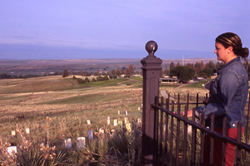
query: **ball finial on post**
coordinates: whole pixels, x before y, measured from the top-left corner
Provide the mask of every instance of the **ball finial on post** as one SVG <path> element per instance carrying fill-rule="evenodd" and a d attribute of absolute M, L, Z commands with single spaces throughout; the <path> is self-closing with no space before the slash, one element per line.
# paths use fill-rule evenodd
<path fill-rule="evenodd" d="M 152 41 L 148 41 L 145 46 L 146 51 L 149 53 L 149 56 L 154 56 L 154 53 L 157 51 L 158 47 L 157 43 L 156 42 L 151 40 Z"/>

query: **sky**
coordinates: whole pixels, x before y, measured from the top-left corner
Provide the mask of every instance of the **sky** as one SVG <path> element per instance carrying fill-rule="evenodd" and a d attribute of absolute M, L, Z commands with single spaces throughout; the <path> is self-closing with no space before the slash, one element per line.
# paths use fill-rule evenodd
<path fill-rule="evenodd" d="M 0 59 L 90 59 L 99 58 L 103 59 L 116 58 L 142 58 L 148 55 L 145 49 L 145 44 L 152 39 L 158 43 L 158 49 L 155 55 L 162 59 L 201 58 L 217 58 L 214 53 L 215 38 L 219 35 L 226 32 L 233 32 L 239 35 L 242 41 L 244 47 L 250 48 L 250 1 L 246 0 L 175 0 L 112 0 L 93 0 L 89 1 L 83 0 L 44 0 L 40 1 L 28 0 L 21 1 L 7 0 L 0 0 Z"/>

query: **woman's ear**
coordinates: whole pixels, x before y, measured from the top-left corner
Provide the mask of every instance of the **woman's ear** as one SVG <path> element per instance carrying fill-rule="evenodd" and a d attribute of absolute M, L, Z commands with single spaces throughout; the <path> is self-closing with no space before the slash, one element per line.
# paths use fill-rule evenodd
<path fill-rule="evenodd" d="M 230 45 L 227 49 L 227 53 L 229 54 L 233 52 L 233 47 L 231 46 Z"/>

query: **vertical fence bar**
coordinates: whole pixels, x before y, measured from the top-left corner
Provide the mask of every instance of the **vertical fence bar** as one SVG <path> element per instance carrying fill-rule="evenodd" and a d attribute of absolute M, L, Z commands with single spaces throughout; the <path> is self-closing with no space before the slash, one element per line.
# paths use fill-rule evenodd
<path fill-rule="evenodd" d="M 187 112 L 188 108 L 187 110 L 187 105 L 185 106 L 184 121 L 185 119 L 184 124 L 184 138 L 183 142 L 184 140 L 183 145 L 183 166 L 186 166 L 187 150 L 187 140 L 188 142 L 187 137 L 187 125 L 186 121 L 188 120 L 187 116 Z M 186 97 L 189 98 L 189 96 Z"/>
<path fill-rule="evenodd" d="M 169 124 L 168 119 L 168 114 L 166 113 L 165 119 L 166 117 L 165 122 L 166 126 L 165 137 L 165 160 L 164 165 L 167 165 L 167 162 L 168 158 L 167 160 L 168 152 L 168 122 Z M 168 94 L 169 98 L 166 99 L 166 110 L 169 111 L 169 104 L 170 94 L 169 95 Z"/>
<path fill-rule="evenodd" d="M 197 93 L 196 102 L 196 107 L 198 107 L 199 99 L 199 93 Z"/>
<path fill-rule="evenodd" d="M 225 161 L 226 151 L 226 142 L 223 141 L 222 146 L 222 165 L 225 165 Z M 227 135 L 227 121 L 226 117 L 224 118 L 223 119 L 223 129 L 222 134 L 225 138 Z"/>
<path fill-rule="evenodd" d="M 164 126 L 163 119 L 163 110 L 161 110 L 160 119 L 160 163 L 162 166 L 163 160 L 163 152 L 162 154 L 163 150 L 162 147 L 163 149 L 163 124 Z M 161 97 L 161 108 L 163 109 L 164 102 L 163 101 L 163 97 Z"/>
<path fill-rule="evenodd" d="M 248 105 L 247 114 L 246 123 L 245 132 L 246 130 L 245 135 L 245 143 L 248 143 L 248 131 L 249 119 L 250 105 L 250 100 L 249 96 L 250 98 L 250 94 L 249 92 L 248 99 Z M 247 160 L 247 154 L 245 150 L 244 156 L 245 160 L 244 158 L 245 162 L 244 161 L 245 164 L 244 165 L 246 166 Z"/>
<path fill-rule="evenodd" d="M 213 160 L 214 146 L 214 140 L 213 136 L 210 135 L 209 138 L 210 136 L 210 156 L 209 154 L 210 158 L 210 165 L 213 165 L 213 161 L 214 159 Z M 213 113 L 211 116 L 211 121 L 210 128 L 211 132 L 214 132 L 214 129 L 215 117 Z"/>
<path fill-rule="evenodd" d="M 148 56 L 142 59 L 141 62 L 142 66 L 141 68 L 143 72 L 143 107 L 142 124 L 143 122 L 142 131 L 142 165 L 152 166 L 152 165 L 156 164 L 157 159 L 157 141 L 158 141 L 154 131 L 155 131 L 155 127 L 156 121 L 158 118 L 155 117 L 155 112 L 151 105 L 154 104 L 155 100 L 155 96 L 159 96 L 159 84 L 160 72 L 162 68 L 161 66 L 162 60 L 158 58 L 154 55 L 158 47 L 156 42 L 152 41 L 147 42 L 147 43 L 145 47 L 148 53 Z"/>
<path fill-rule="evenodd" d="M 173 165 L 173 128 L 174 124 L 173 120 L 174 120 L 173 116 L 171 116 L 171 127 L 170 142 L 170 165 Z M 172 101 L 171 108 L 172 112 L 174 112 L 174 101 Z"/>
<path fill-rule="evenodd" d="M 187 103 L 186 104 L 187 108 L 185 109 L 189 110 L 189 103 L 190 97 L 188 92 L 187 97 Z"/>
<path fill-rule="evenodd" d="M 180 121 L 181 120 L 177 119 L 177 126 L 176 131 L 177 129 L 176 138 L 176 165 L 180 164 L 179 163 L 179 150 L 180 136 Z M 180 95 L 178 92 L 178 104 L 177 111 L 177 115 L 180 116 Z"/>
<path fill-rule="evenodd" d="M 196 129 L 193 125 L 192 128 L 192 138 L 191 153 L 191 165 L 195 165 L 195 161 L 196 151 Z M 192 114 L 192 124 L 195 124 L 195 111 L 193 111 Z"/>
<path fill-rule="evenodd" d="M 205 135 L 203 131 L 201 131 L 200 134 L 201 139 L 201 143 L 200 148 L 201 148 L 200 153 L 200 165 L 203 165 L 204 161 L 204 139 Z M 202 127 L 205 127 L 204 116 L 204 112 L 202 112 L 201 117 L 200 123 Z"/>

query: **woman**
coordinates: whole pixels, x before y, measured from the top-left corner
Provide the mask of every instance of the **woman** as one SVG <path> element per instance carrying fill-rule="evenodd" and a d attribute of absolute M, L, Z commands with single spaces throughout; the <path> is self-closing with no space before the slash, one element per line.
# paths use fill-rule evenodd
<path fill-rule="evenodd" d="M 247 62 L 247 58 L 249 54 L 248 48 L 242 48 L 242 44 L 241 40 L 238 35 L 230 32 L 219 35 L 216 39 L 215 46 L 215 51 L 213 52 L 217 54 L 217 59 L 225 63 L 225 65 L 218 71 L 218 75 L 215 79 L 211 81 L 209 96 L 206 106 L 198 107 L 192 110 L 189 110 L 187 116 L 190 117 L 192 116 L 192 111 L 195 110 L 195 114 L 199 116 L 204 112 L 204 117 L 206 125 L 209 126 L 210 122 L 211 115 L 214 114 L 215 116 L 215 131 L 222 133 L 223 122 L 223 118 L 226 117 L 228 130 L 227 135 L 232 138 L 237 139 L 237 124 L 240 120 L 242 123 L 242 133 L 245 126 L 245 120 L 244 111 L 247 100 L 248 94 L 248 74 L 244 66 L 241 61 L 241 57 Z M 214 165 L 221 165 L 222 159 L 222 140 L 216 139 L 214 143 Z M 235 146 L 228 143 L 226 147 L 226 152 L 225 165 L 234 165 L 234 160 Z M 209 142 L 210 137 L 207 136 L 205 139 L 205 148 L 204 165 L 209 164 Z"/>

